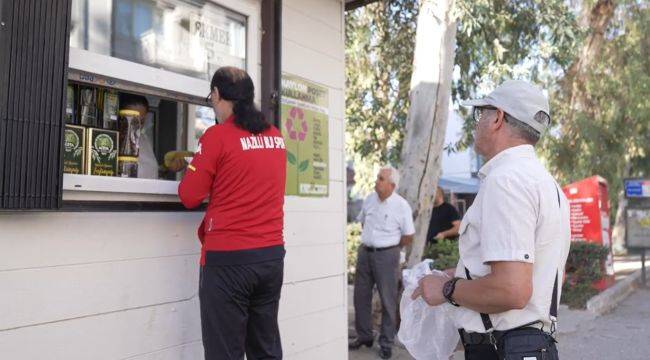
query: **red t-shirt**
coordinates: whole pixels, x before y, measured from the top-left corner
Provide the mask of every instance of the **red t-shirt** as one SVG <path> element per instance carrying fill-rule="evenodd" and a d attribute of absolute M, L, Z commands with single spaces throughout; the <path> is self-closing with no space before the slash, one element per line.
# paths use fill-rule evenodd
<path fill-rule="evenodd" d="M 209 204 L 199 231 L 202 248 L 201 264 L 205 264 L 205 251 L 230 251 L 254 249 L 283 245 L 283 210 L 286 174 L 286 153 L 284 141 L 279 130 L 272 126 L 260 134 L 254 135 L 238 127 L 232 115 L 223 124 L 210 127 L 201 138 L 196 152 L 179 186 L 179 196 L 183 204 L 188 208 L 198 207 L 209 195 Z"/>

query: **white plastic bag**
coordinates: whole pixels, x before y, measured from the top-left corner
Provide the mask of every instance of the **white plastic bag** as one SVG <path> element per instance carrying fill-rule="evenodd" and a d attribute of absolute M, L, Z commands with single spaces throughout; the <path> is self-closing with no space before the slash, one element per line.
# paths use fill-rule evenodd
<path fill-rule="evenodd" d="M 405 288 L 400 303 L 401 324 L 398 333 L 398 337 L 400 341 L 414 358 L 418 360 L 448 360 L 454 351 L 459 341 L 459 335 L 452 320 L 447 315 L 445 306 L 441 305 L 432 307 L 427 304 L 422 297 L 412 300 L 411 295 L 418 285 L 419 280 L 424 276 L 435 273 L 445 276 L 441 271 L 431 270 L 432 260 L 426 260 L 403 272 L 403 280 Z"/>

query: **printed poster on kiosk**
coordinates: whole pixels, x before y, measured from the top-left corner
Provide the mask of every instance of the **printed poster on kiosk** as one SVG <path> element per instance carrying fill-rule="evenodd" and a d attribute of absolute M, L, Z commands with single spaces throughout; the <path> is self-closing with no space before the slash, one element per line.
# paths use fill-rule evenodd
<path fill-rule="evenodd" d="M 329 121 L 328 101 L 329 97 L 328 89 L 293 75 L 283 74 L 281 96 L 281 130 L 285 141 L 287 152 L 287 168 L 286 195 L 324 197 L 329 195 L 329 141 L 328 137 Z"/>

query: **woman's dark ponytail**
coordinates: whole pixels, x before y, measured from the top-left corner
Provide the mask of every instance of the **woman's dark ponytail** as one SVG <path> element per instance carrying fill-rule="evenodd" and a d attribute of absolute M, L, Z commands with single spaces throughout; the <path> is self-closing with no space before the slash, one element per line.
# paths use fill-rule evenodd
<path fill-rule="evenodd" d="M 265 119 L 264 115 L 255 106 L 252 98 L 244 100 L 238 100 L 234 102 L 233 111 L 235 115 L 235 123 L 240 127 L 254 134 L 258 134 L 266 130 L 270 127 L 269 123 Z"/>
<path fill-rule="evenodd" d="M 254 85 L 249 75 L 243 70 L 233 67 L 221 67 L 214 73 L 211 83 L 211 89 L 217 88 L 221 98 L 233 102 L 233 112 L 235 116 L 234 122 L 239 127 L 253 134 L 258 134 L 268 129 L 270 125 L 266 120 L 263 114 L 255 107 L 254 100 Z"/>

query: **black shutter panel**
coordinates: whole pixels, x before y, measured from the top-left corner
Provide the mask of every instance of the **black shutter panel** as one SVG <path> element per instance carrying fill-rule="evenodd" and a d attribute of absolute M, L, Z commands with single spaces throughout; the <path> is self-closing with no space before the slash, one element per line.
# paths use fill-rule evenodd
<path fill-rule="evenodd" d="M 0 54 L 0 83 L 0 209 L 57 209 L 61 207 L 62 182 L 62 152 L 67 76 L 70 11 L 71 0 L 1 0 L 0 5 L 0 43 L 2 47 Z"/>
<path fill-rule="evenodd" d="M 263 0 L 261 12 L 262 35 L 261 46 L 261 62 L 262 66 L 261 75 L 261 98 L 262 100 L 261 109 L 264 114 L 266 119 L 277 127 L 280 128 L 280 93 L 281 81 L 282 25 L 282 0 Z"/>

